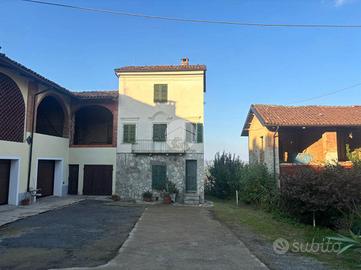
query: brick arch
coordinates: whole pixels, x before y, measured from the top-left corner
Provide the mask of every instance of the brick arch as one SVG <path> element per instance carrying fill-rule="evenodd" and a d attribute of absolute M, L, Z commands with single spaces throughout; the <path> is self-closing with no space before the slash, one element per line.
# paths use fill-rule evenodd
<path fill-rule="evenodd" d="M 65 103 L 62 98 L 55 94 L 51 93 L 46 95 L 45 95 L 39 100 L 36 111 L 36 122 L 35 129 L 37 133 L 54 136 L 63 137 L 68 137 L 69 129 L 69 114 Z"/>
<path fill-rule="evenodd" d="M 12 141 L 17 142 L 23 142 L 24 138 L 25 109 L 25 104 L 23 96 L 18 86 L 15 81 L 8 76 L 0 72 L 0 140 Z"/>

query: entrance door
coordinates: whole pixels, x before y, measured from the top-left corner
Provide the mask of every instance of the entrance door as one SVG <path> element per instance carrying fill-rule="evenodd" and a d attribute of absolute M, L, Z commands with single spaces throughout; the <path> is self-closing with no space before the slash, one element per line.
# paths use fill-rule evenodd
<path fill-rule="evenodd" d="M 111 195 L 112 191 L 112 177 L 113 165 L 84 165 L 84 176 L 83 195 Z"/>
<path fill-rule="evenodd" d="M 196 192 L 197 190 L 197 161 L 195 160 L 186 160 L 186 192 Z"/>
<path fill-rule="evenodd" d="M 37 187 L 37 189 L 40 189 L 39 193 L 40 193 L 42 198 L 43 197 L 53 195 L 54 183 L 54 179 L 55 161 L 53 160 L 39 160 L 38 165 Z"/>
<path fill-rule="evenodd" d="M 79 194 L 78 193 L 78 181 L 79 169 L 79 165 L 69 165 L 69 174 L 68 183 L 68 194 L 75 195 Z"/>
<path fill-rule="evenodd" d="M 11 161 L 9 160 L 0 160 L 0 205 L 9 203 L 8 202 L 9 191 L 10 173 L 10 169 Z"/>

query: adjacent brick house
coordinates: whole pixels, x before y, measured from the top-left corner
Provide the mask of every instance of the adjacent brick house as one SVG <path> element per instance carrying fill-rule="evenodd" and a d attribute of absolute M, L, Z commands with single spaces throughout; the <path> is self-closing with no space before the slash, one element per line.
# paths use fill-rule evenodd
<path fill-rule="evenodd" d="M 290 172 L 295 168 L 301 166 L 312 166 L 316 167 L 323 166 L 328 163 L 338 163 L 345 166 L 349 165 L 346 153 L 346 145 L 348 145 L 352 151 L 361 147 L 361 106 L 287 106 L 265 105 L 252 105 L 250 109 L 242 131 L 242 136 L 248 136 L 249 159 L 250 163 L 265 163 L 271 172 L 277 174 Z"/>

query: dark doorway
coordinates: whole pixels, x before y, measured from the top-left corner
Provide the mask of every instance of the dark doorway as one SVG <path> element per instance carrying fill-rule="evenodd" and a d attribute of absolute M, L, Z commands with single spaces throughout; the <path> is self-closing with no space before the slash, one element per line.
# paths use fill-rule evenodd
<path fill-rule="evenodd" d="M 40 189 L 39 193 L 40 193 L 42 198 L 43 197 L 53 195 L 54 181 L 55 160 L 39 160 L 38 165 L 37 187 L 37 189 Z"/>
<path fill-rule="evenodd" d="M 75 114 L 75 121 L 73 145 L 106 145 L 112 144 L 113 136 L 113 115 L 111 111 L 104 107 L 94 105 L 79 109 Z"/>
<path fill-rule="evenodd" d="M 69 165 L 69 176 L 68 181 L 69 179 L 68 188 L 68 194 L 73 195 L 77 195 L 78 193 L 78 181 L 79 169 L 79 165 Z"/>
<path fill-rule="evenodd" d="M 112 177 L 113 165 L 84 165 L 84 174 L 83 195 L 112 195 Z"/>
<path fill-rule="evenodd" d="M 196 192 L 197 190 L 197 161 L 195 160 L 186 160 L 186 192 Z"/>
<path fill-rule="evenodd" d="M 57 99 L 51 96 L 46 96 L 41 102 L 37 109 L 36 128 L 36 132 L 42 134 L 63 137 L 64 131 L 65 116 L 62 108 Z"/>
<path fill-rule="evenodd" d="M 10 175 L 10 171 L 11 161 L 9 160 L 0 160 L 0 205 L 9 203 L 8 202 L 9 189 Z"/>

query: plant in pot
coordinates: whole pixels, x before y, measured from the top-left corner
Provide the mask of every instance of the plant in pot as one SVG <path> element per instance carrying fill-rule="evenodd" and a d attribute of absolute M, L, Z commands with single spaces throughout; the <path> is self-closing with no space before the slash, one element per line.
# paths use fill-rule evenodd
<path fill-rule="evenodd" d="M 166 191 L 164 191 L 163 194 L 163 203 L 166 204 L 171 204 L 172 202 L 170 194 Z"/>
<path fill-rule="evenodd" d="M 24 197 L 21 201 L 20 204 L 23 205 L 30 205 L 31 203 L 31 194 L 28 192 L 26 192 Z"/>
<path fill-rule="evenodd" d="M 153 193 L 151 191 L 147 191 L 143 193 L 143 200 L 147 202 L 151 202 L 152 201 Z"/>
<path fill-rule="evenodd" d="M 171 198 L 171 201 L 174 202 L 176 201 L 176 197 L 179 191 L 178 190 L 175 183 L 171 182 L 172 181 L 167 181 L 166 186 L 166 190 Z"/>

